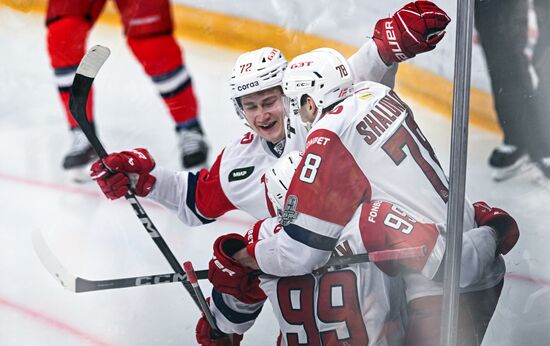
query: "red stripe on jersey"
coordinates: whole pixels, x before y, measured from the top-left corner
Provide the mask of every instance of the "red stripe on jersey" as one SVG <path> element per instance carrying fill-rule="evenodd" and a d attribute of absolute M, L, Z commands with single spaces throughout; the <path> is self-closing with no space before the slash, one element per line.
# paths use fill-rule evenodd
<path fill-rule="evenodd" d="M 273 204 L 269 198 L 267 187 L 267 186 L 265 183 L 265 173 L 261 178 L 261 183 L 262 183 L 264 187 L 264 191 L 266 203 L 270 216 L 273 217 L 277 216 L 275 209 L 273 205 Z"/>
<path fill-rule="evenodd" d="M 322 220 L 341 225 L 347 224 L 356 209 L 363 200 L 370 200 L 371 192 L 370 183 L 357 164 L 354 158 L 335 133 L 325 129 L 314 130 L 308 137 L 305 152 L 287 193 L 287 197 L 294 194 L 297 198 L 297 211 L 317 218 Z"/>
<path fill-rule="evenodd" d="M 223 191 L 219 175 L 219 170 L 223 151 L 222 151 L 209 171 L 203 168 L 199 173 L 199 176 L 196 187 L 195 196 L 197 210 L 204 216 L 208 218 L 214 219 L 222 215 L 231 210 L 235 210 L 236 208 L 229 200 Z"/>

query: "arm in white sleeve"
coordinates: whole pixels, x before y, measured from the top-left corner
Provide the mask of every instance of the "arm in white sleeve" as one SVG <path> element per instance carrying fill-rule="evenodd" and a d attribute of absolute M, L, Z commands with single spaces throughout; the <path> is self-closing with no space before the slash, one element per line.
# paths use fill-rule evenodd
<path fill-rule="evenodd" d="M 389 66 L 383 62 L 378 52 L 376 45 L 372 39 L 368 39 L 367 42 L 362 45 L 359 50 L 348 59 L 354 78 L 354 83 L 365 81 L 379 82 L 393 89 L 395 82 L 395 76 L 397 72 L 397 64 L 394 63 Z"/>
<path fill-rule="evenodd" d="M 487 226 L 482 226 L 463 233 L 463 239 L 461 265 L 460 286 L 462 288 L 478 284 L 487 279 L 487 276 L 492 274 L 497 263 L 496 248 L 496 235 L 494 230 Z"/>
<path fill-rule="evenodd" d="M 289 276 L 303 275 L 312 272 L 325 264 L 329 259 L 333 250 L 336 245 L 343 227 L 339 225 L 324 221 L 308 215 L 300 214 L 297 219 L 272 236 L 256 243 L 252 255 L 256 260 L 259 267 L 264 273 L 282 277 Z"/>
<path fill-rule="evenodd" d="M 185 224 L 191 226 L 196 226 L 215 221 L 205 217 L 197 210 L 195 202 L 195 191 L 197 184 L 197 174 L 191 172 L 183 171 L 176 172 L 157 166 L 151 171 L 151 175 L 156 176 L 156 181 L 151 192 L 147 198 L 160 204 L 177 214 L 178 218 Z"/>
<path fill-rule="evenodd" d="M 210 309 L 218 327 L 223 333 L 230 334 L 236 333 L 242 335 L 249 329 L 251 328 L 262 309 L 265 301 L 253 304 L 247 304 L 242 302 L 230 295 L 218 292 L 213 289 L 210 304 Z"/>
<path fill-rule="evenodd" d="M 255 248 L 255 257 L 259 267 L 264 273 L 281 277 L 302 275 L 310 273 L 325 264 L 329 259 L 331 255 L 331 251 L 321 250 L 308 246 L 293 239 L 284 231 L 280 231 L 272 237 L 258 242 Z"/>

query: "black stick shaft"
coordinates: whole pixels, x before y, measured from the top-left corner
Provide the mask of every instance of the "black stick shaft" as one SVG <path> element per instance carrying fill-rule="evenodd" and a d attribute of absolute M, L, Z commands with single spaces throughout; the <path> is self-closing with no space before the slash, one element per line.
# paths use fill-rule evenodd
<path fill-rule="evenodd" d="M 100 56 L 106 48 L 95 46 L 85 56 L 79 66 L 76 73 L 71 90 L 69 105 L 72 115 L 96 152 L 100 158 L 106 157 L 107 153 L 88 120 L 86 113 L 86 107 L 90 90 L 96 74 L 103 63 L 109 54 L 107 49 L 106 56 Z M 185 272 L 149 217 L 135 196 L 133 192 L 129 190 L 125 197 L 131 204 L 137 216 L 146 230 L 175 272 L 184 277 Z M 191 285 L 187 280 L 181 280 L 182 284 L 187 290 L 193 299 L 197 306 L 199 306 L 198 298 Z"/>
<path fill-rule="evenodd" d="M 98 280 L 89 280 L 78 277 L 76 279 L 76 293 L 84 292 L 111 289 L 171 283 L 181 281 L 188 280 L 187 276 L 183 276 L 177 273 L 168 273 L 145 276 L 140 276 L 116 279 Z M 359 263 L 384 261 L 389 260 L 395 260 L 425 256 L 427 252 L 425 245 L 417 247 L 395 250 L 389 250 L 345 256 L 333 257 L 328 261 L 326 265 L 315 271 L 322 272 L 331 267 L 342 266 Z M 208 270 L 200 270 L 195 272 L 198 280 L 207 279 L 208 275 Z M 258 271 L 255 275 L 262 275 L 262 272 Z"/>

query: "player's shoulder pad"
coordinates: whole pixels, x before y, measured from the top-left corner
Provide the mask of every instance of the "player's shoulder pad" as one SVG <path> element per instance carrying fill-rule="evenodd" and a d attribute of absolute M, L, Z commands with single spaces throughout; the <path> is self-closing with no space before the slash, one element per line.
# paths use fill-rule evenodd
<path fill-rule="evenodd" d="M 220 176 L 227 176 L 229 182 L 243 180 L 251 176 L 254 172 L 256 167 L 265 155 L 265 153 L 259 136 L 251 131 L 228 143 L 224 150 L 220 165 Z"/>
<path fill-rule="evenodd" d="M 368 81 L 366 82 L 360 82 L 354 86 L 354 99 L 359 102 L 374 103 L 378 100 L 382 98 L 390 92 L 390 88 L 382 84 L 375 82 Z"/>

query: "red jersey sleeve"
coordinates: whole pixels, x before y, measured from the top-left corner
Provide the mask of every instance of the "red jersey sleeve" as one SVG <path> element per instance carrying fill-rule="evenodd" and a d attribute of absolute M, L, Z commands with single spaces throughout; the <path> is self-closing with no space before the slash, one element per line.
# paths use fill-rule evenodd
<path fill-rule="evenodd" d="M 195 194 L 188 194 L 188 206 L 190 203 L 189 199 L 194 197 L 194 204 L 201 215 L 210 219 L 214 219 L 230 211 L 237 208 L 230 202 L 222 188 L 221 184 L 219 171 L 222 157 L 224 152 L 222 151 L 211 168 L 210 170 L 202 169 L 198 174 L 195 185 Z"/>
<path fill-rule="evenodd" d="M 348 223 L 360 203 L 365 200 L 370 200 L 371 192 L 370 183 L 354 159 L 352 155 L 334 132 L 324 129 L 320 129 L 311 133 L 308 137 L 304 154 L 290 185 L 287 196 L 296 196 L 296 211 L 329 222 L 343 226 Z"/>

